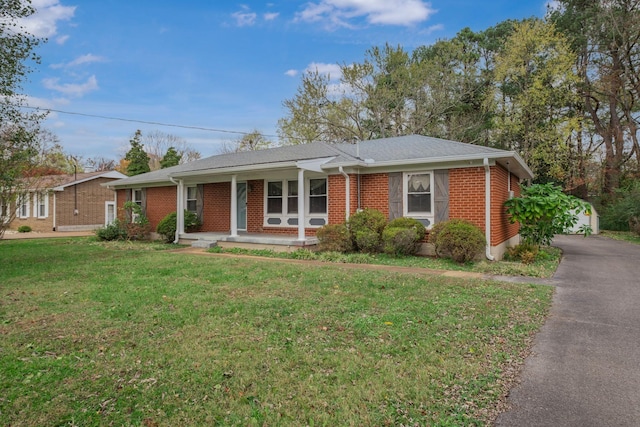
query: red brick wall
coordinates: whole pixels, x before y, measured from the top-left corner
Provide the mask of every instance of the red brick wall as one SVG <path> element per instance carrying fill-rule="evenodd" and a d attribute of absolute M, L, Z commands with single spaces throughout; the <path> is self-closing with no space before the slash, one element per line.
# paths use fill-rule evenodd
<path fill-rule="evenodd" d="M 483 167 L 473 167 L 475 168 L 449 169 L 449 217 L 468 220 L 485 231 L 485 171 Z"/>
<path fill-rule="evenodd" d="M 176 186 L 168 186 L 166 187 L 154 187 L 146 189 L 146 215 L 150 222 L 151 228 L 154 232 L 155 231 L 159 222 L 169 213 L 176 212 L 177 200 L 177 190 Z"/>
<path fill-rule="evenodd" d="M 252 233 L 263 233 L 264 213 L 264 180 L 254 180 L 252 181 L 248 181 L 248 186 L 250 190 L 247 195 L 247 232 Z"/>
<path fill-rule="evenodd" d="M 510 224 L 505 211 L 504 203 L 508 198 L 508 188 L 509 174 L 507 170 L 500 166 L 491 167 L 491 225 L 491 244 L 496 245 L 513 237 L 518 234 L 519 228 L 519 224 Z M 516 178 L 511 174 L 511 188 L 514 192 L 515 197 L 519 196 L 520 188 Z"/>
<path fill-rule="evenodd" d="M 387 173 L 375 174 L 361 175 L 360 179 L 361 189 L 361 208 L 363 209 L 367 208 L 380 210 L 388 219 L 389 215 L 389 178 Z"/>
<path fill-rule="evenodd" d="M 204 184 L 204 191 L 203 224 L 200 231 L 207 232 L 230 232 L 230 220 L 231 182 L 221 182 L 223 183 Z"/>

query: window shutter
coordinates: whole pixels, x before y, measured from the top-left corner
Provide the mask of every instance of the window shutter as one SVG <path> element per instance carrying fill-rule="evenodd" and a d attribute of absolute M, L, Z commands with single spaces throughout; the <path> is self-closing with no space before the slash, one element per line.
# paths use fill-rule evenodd
<path fill-rule="evenodd" d="M 389 221 L 403 216 L 403 198 L 402 177 L 402 173 L 401 172 L 397 173 L 389 173 Z"/>
<path fill-rule="evenodd" d="M 198 184 L 197 186 L 196 197 L 196 210 L 198 218 L 201 222 L 203 219 L 204 197 L 204 185 L 202 184 Z"/>
<path fill-rule="evenodd" d="M 448 170 L 436 170 L 434 174 L 435 194 L 434 192 L 435 215 L 435 224 L 449 219 L 449 174 Z"/>
<path fill-rule="evenodd" d="M 141 191 L 141 200 L 142 204 L 141 208 L 142 214 L 146 216 L 146 200 L 147 202 L 146 193 L 146 188 L 143 188 Z"/>

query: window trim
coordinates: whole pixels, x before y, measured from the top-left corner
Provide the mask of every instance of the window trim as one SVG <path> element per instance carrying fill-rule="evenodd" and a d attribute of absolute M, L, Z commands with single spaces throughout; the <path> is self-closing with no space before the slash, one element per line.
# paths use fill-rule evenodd
<path fill-rule="evenodd" d="M 289 219 L 296 219 L 300 217 L 297 211 L 297 202 L 295 212 L 289 212 L 288 209 L 289 198 L 300 198 L 299 185 L 298 186 L 297 196 L 289 196 L 289 185 L 292 181 L 298 183 L 298 179 L 285 178 L 280 179 L 264 179 L 264 206 L 263 210 L 264 220 L 263 226 L 271 228 L 294 228 L 298 225 L 292 225 L 288 223 Z M 319 228 L 319 225 L 310 225 L 308 220 L 313 219 L 321 218 L 325 220 L 325 224 L 328 223 L 329 199 L 329 181 L 327 176 L 320 176 L 318 177 L 305 177 L 304 186 L 305 208 L 304 216 L 305 220 L 305 228 Z M 324 195 L 315 197 L 326 197 L 325 213 L 310 213 L 311 186 L 310 185 L 311 180 L 324 180 L 326 184 L 326 192 Z M 278 182 L 282 184 L 282 213 L 268 213 L 269 187 L 269 183 Z M 267 221 L 278 217 L 282 220 L 280 224 L 271 224 Z"/>
<path fill-rule="evenodd" d="M 403 206 L 403 216 L 419 219 L 428 219 L 433 224 L 435 216 L 434 184 L 434 170 L 423 170 L 425 171 L 403 172 L 402 176 Z M 417 211 L 419 212 L 409 212 L 408 199 L 409 199 L 408 182 L 409 177 L 416 175 L 425 175 L 428 174 L 430 183 L 429 185 L 430 207 L 432 209 L 428 212 Z"/>
<path fill-rule="evenodd" d="M 40 219 L 48 218 L 49 214 L 49 194 L 46 192 L 33 192 L 33 217 Z M 41 214 L 40 207 L 43 207 L 44 212 Z"/>
<path fill-rule="evenodd" d="M 185 196 L 185 210 L 192 212 L 197 214 L 198 207 L 197 204 L 198 194 L 197 196 L 198 191 L 198 187 L 196 186 L 188 186 L 186 187 Z M 193 198 L 189 198 L 189 190 L 192 189 L 194 190 Z M 193 210 L 189 209 L 189 202 L 192 201 L 194 205 L 194 209 Z"/>
<path fill-rule="evenodd" d="M 17 207 L 16 211 L 16 217 L 23 219 L 29 218 L 30 214 L 30 196 L 27 192 L 26 194 L 19 196 L 16 200 Z M 26 211 L 23 216 L 23 205 Z"/>

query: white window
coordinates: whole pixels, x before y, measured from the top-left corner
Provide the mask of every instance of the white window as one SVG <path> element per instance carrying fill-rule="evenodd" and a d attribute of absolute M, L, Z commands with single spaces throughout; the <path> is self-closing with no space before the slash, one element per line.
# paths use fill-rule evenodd
<path fill-rule="evenodd" d="M 433 218 L 434 214 L 433 209 L 433 173 L 429 172 L 417 172 L 413 173 L 404 173 L 403 176 L 404 215 L 410 217 L 430 219 L 433 223 Z"/>
<path fill-rule="evenodd" d="M 17 216 L 20 218 L 28 218 L 30 214 L 29 198 L 28 194 L 23 194 L 25 195 L 21 195 L 18 199 L 18 207 Z"/>
<path fill-rule="evenodd" d="M 34 201 L 34 217 L 41 218 L 48 218 L 48 193 L 34 193 L 33 197 Z"/>
<path fill-rule="evenodd" d="M 265 226 L 297 226 L 298 214 L 298 200 L 302 196 L 299 192 L 299 182 L 296 180 L 279 180 L 277 181 L 267 181 L 265 187 Z M 305 179 L 305 220 L 308 226 L 317 226 L 325 224 L 327 219 L 328 205 L 327 182 L 327 178 Z"/>
<path fill-rule="evenodd" d="M 141 189 L 133 189 L 132 192 L 132 201 L 136 204 L 142 208 L 143 200 L 142 202 L 143 194 L 143 190 Z M 131 222 L 135 222 L 138 220 L 138 216 L 139 215 L 134 212 L 132 212 Z"/>
<path fill-rule="evenodd" d="M 191 212 L 196 213 L 197 213 L 197 187 L 195 186 L 189 186 L 191 187 L 187 187 L 186 196 L 186 209 Z"/>

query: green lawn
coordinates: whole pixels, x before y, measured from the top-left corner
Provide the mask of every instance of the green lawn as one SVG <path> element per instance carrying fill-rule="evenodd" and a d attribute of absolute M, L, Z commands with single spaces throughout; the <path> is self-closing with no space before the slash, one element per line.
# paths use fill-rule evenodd
<path fill-rule="evenodd" d="M 637 244 L 640 244 L 640 237 L 638 234 L 628 231 L 621 231 L 601 230 L 600 233 L 603 236 L 611 238 L 618 240 L 626 241 Z"/>
<path fill-rule="evenodd" d="M 483 425 L 492 419 L 533 334 L 545 319 L 553 289 L 548 287 L 347 269 L 331 264 L 313 267 L 265 261 L 170 253 L 158 245 L 123 243 L 100 243 L 90 239 L 0 240 L 0 425 L 40 426 L 133 425 L 154 426 L 245 425 L 442 425 Z"/>

